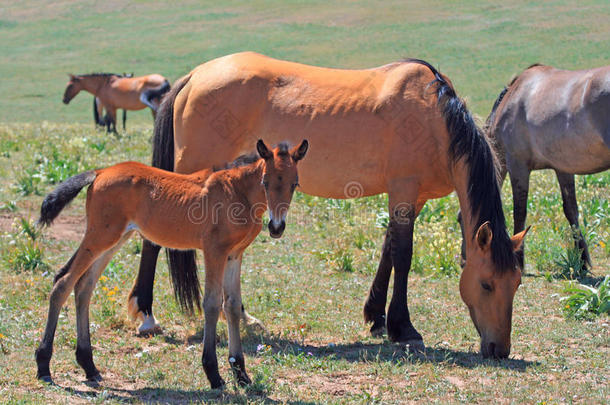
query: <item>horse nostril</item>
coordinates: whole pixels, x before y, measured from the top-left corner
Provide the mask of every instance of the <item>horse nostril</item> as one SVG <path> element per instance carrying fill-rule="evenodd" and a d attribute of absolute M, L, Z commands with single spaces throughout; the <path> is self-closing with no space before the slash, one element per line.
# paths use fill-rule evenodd
<path fill-rule="evenodd" d="M 268 225 L 269 232 L 272 237 L 280 237 L 285 229 L 285 221 L 283 221 L 277 226 L 275 225 L 273 221 L 270 221 Z"/>

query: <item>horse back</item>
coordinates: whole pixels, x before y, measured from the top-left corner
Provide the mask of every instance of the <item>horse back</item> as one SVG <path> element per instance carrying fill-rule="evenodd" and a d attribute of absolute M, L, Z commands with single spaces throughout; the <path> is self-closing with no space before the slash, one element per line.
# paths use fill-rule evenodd
<path fill-rule="evenodd" d="M 554 168 L 571 173 L 586 173 L 595 172 L 607 168 L 610 164 L 610 151 L 608 147 L 608 116 L 600 112 L 609 108 L 610 67 L 577 71 L 560 70 L 549 66 L 535 66 L 523 72 L 512 84 L 499 107 L 491 127 L 491 135 L 500 142 L 507 156 L 507 162 L 520 162 L 532 169 Z"/>
<path fill-rule="evenodd" d="M 362 186 L 362 196 L 384 193 L 390 171 L 400 172 L 404 177 L 410 174 L 444 176 L 436 170 L 421 170 L 431 164 L 424 156 L 435 156 L 437 163 L 446 157 L 448 135 L 437 105 L 437 97 L 430 83 L 436 79 L 429 69 L 417 63 L 395 63 L 371 69 L 355 70 L 325 68 L 278 60 L 250 52 L 222 57 L 208 62 L 193 70 L 189 82 L 177 96 L 174 105 L 174 116 L 176 171 L 187 172 L 220 164 L 250 150 L 259 137 L 272 144 L 287 141 L 295 144 L 306 138 L 313 144 L 306 161 L 302 162 L 300 184 L 310 194 L 345 199 L 344 185 L 356 181 Z M 327 178 L 323 185 L 318 178 Z M 430 123 L 438 123 L 433 129 Z"/>

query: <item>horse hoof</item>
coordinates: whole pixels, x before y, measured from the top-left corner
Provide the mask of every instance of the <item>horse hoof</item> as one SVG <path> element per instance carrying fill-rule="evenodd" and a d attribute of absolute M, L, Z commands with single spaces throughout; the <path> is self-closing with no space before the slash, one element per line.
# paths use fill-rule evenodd
<path fill-rule="evenodd" d="M 144 319 L 140 325 L 137 330 L 137 334 L 140 336 L 149 336 L 163 333 L 160 325 L 156 321 L 153 315 L 149 315 L 144 317 Z"/>
<path fill-rule="evenodd" d="M 210 382 L 212 390 L 213 389 L 217 389 L 219 390 L 224 389 L 224 388 L 226 384 L 225 382 L 221 377 L 218 381 Z"/>
<path fill-rule="evenodd" d="M 385 325 L 380 325 L 374 324 L 370 329 L 371 336 L 376 337 L 382 337 L 385 335 L 386 331 Z"/>
<path fill-rule="evenodd" d="M 424 352 L 426 348 L 424 343 L 423 340 L 416 340 L 412 339 L 405 342 L 405 349 L 411 353 L 416 354 Z"/>
<path fill-rule="evenodd" d="M 103 379 L 100 373 L 97 374 L 89 377 L 87 377 L 87 381 L 93 383 L 98 383 L 102 381 Z"/>
<path fill-rule="evenodd" d="M 54 384 L 52 379 L 50 375 L 46 375 L 48 376 L 39 376 L 38 379 L 42 382 L 48 384 Z"/>
<path fill-rule="evenodd" d="M 242 373 L 238 378 L 238 384 L 242 387 L 252 384 L 252 382 L 248 375 L 246 373 Z"/>

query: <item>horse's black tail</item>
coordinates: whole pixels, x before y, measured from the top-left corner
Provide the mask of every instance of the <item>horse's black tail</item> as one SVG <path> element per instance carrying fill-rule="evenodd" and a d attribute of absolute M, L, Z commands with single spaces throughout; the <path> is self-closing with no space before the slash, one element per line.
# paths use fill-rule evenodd
<path fill-rule="evenodd" d="M 175 98 L 191 78 L 187 76 L 175 83 L 173 87 L 169 89 L 169 83 L 166 81 L 169 91 L 165 90 L 162 94 L 166 93 L 156 115 L 153 142 L 153 151 L 152 166 L 170 171 L 174 171 L 174 128 L 173 123 Z M 175 297 L 185 312 L 190 313 L 201 309 L 201 291 L 199 282 L 196 262 L 195 251 L 183 251 L 166 249 Z"/>
<path fill-rule="evenodd" d="M 95 170 L 91 170 L 79 174 L 72 177 L 63 182 L 50 193 L 47 195 L 42 203 L 40 211 L 40 217 L 37 222 L 39 224 L 43 226 L 49 226 L 65 207 L 69 203 L 76 197 L 82 188 L 93 183 L 97 175 Z"/>
<path fill-rule="evenodd" d="M 165 80 L 164 82 L 159 88 L 150 90 L 148 91 L 149 99 L 152 100 L 154 99 L 163 97 L 163 95 L 170 91 L 171 86 L 168 80 Z"/>
<path fill-rule="evenodd" d="M 512 248 L 512 244 L 506 228 L 498 180 L 499 162 L 488 141 L 481 130 L 476 124 L 464 101 L 456 93 L 454 89 L 448 82 L 435 68 L 425 61 L 410 58 L 409 62 L 418 63 L 428 67 L 436 78 L 430 85 L 436 84 L 438 103 L 450 137 L 449 156 L 454 165 L 463 157 L 468 168 L 468 197 L 470 205 L 470 213 L 475 220 L 474 226 L 478 227 L 488 220 L 491 225 L 493 236 L 491 244 L 492 260 L 500 270 L 511 269 L 516 266 L 516 259 Z"/>
<path fill-rule="evenodd" d="M 93 99 L 93 112 L 94 122 L 96 126 L 101 125 L 100 119 L 97 106 L 97 97 L 94 96 Z"/>

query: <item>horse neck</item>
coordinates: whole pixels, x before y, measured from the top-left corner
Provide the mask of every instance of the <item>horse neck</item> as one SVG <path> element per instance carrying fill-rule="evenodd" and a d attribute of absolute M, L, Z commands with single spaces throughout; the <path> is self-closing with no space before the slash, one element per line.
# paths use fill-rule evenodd
<path fill-rule="evenodd" d="M 249 207 L 262 204 L 266 207 L 267 203 L 266 196 L 262 182 L 264 167 L 264 161 L 260 160 L 252 164 L 231 169 L 235 171 L 235 175 L 232 182 L 233 184 L 233 188 L 246 197 Z"/>
<path fill-rule="evenodd" d="M 83 89 L 91 93 L 92 94 L 97 96 L 101 88 L 105 85 L 106 81 L 110 79 L 108 76 L 87 76 L 82 78 L 82 83 Z"/>

